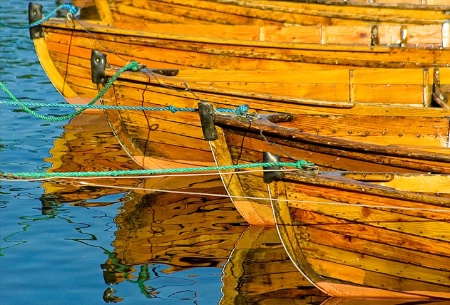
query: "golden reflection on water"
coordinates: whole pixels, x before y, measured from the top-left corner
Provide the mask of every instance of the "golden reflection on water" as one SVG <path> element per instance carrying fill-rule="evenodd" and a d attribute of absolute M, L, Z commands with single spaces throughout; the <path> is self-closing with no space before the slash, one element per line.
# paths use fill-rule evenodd
<path fill-rule="evenodd" d="M 56 205 L 65 204 L 102 207 L 113 203 L 107 196 L 124 194 L 120 200 L 121 205 L 114 220 L 116 228 L 111 251 L 105 249 L 107 257 L 100 265 L 105 283 L 119 285 L 126 282 L 136 284 L 136 293 L 142 293 L 148 298 L 156 297 L 161 291 L 151 286 L 151 279 L 158 274 L 170 274 L 201 267 L 216 268 L 222 273 L 221 304 L 300 304 L 345 305 L 375 304 L 388 305 L 415 304 L 416 300 L 366 300 L 329 298 L 309 283 L 291 263 L 281 243 L 275 228 L 248 226 L 229 200 L 218 176 L 197 176 L 165 176 L 146 178 L 126 178 L 58 179 L 42 182 L 44 193 L 41 199 L 44 214 L 51 214 Z M 52 164 L 48 172 L 97 171 L 140 169 L 121 148 L 111 131 L 102 113 L 85 113 L 74 118 L 66 126 L 62 137 L 56 140 L 50 152 L 52 156 L 45 160 Z M 117 291 L 110 286 L 104 291 L 103 298 L 105 302 L 116 303 L 124 300 Z M 421 304 L 442 305 L 449 301 L 421 301 Z M 155 264 L 160 264 L 160 269 L 156 270 Z"/>
<path fill-rule="evenodd" d="M 145 178 L 130 178 L 56 179 L 43 182 L 41 186 L 44 190 L 42 198 L 43 206 L 65 203 L 82 206 L 101 206 L 111 204 L 108 200 L 109 195 L 124 193 L 121 206 L 114 220 L 116 227 L 113 251 L 109 251 L 107 259 L 101 263 L 105 284 L 119 284 L 123 282 L 132 282 L 137 284 L 139 291 L 149 297 L 158 293 L 147 286 L 152 264 L 162 264 L 167 267 L 158 271 L 167 274 L 200 267 L 216 267 L 222 274 L 222 304 L 251 304 L 276 303 L 311 304 L 323 301 L 326 297 L 301 276 L 290 261 L 281 244 L 275 228 L 249 227 L 235 209 L 228 197 L 219 176 L 168 176 Z M 52 157 L 46 159 L 51 165 L 50 172 L 94 171 L 138 169 L 137 165 L 123 151 L 112 133 L 102 113 L 85 113 L 74 118 L 65 126 L 63 135 L 55 141 L 50 153 Z M 123 298 L 110 286 L 102 296 L 106 302 L 120 302 Z"/>

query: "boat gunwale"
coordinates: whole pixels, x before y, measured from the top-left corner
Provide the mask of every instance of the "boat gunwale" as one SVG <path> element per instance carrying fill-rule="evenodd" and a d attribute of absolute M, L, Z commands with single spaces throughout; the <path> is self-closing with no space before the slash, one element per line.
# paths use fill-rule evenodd
<path fill-rule="evenodd" d="M 378 154 L 384 154 L 392 156 L 403 157 L 420 160 L 423 159 L 433 161 L 450 162 L 450 150 L 448 154 L 431 152 L 419 149 L 403 148 L 399 145 L 380 145 L 368 143 L 363 143 L 356 141 L 337 138 L 329 136 L 315 135 L 297 130 L 293 128 L 281 126 L 271 121 L 270 117 L 280 116 L 280 114 L 270 114 L 258 115 L 256 119 L 259 121 L 255 124 L 251 124 L 252 117 L 243 116 L 226 114 L 215 112 L 213 116 L 214 124 L 223 128 L 236 129 L 244 130 L 246 133 L 251 132 L 258 134 L 263 133 L 267 136 L 274 136 L 278 139 L 293 140 L 331 147 L 335 146 L 349 150 L 360 150 L 367 153 L 371 152 Z"/>
<path fill-rule="evenodd" d="M 440 51 L 450 49 L 441 47 L 437 48 L 425 48 L 409 46 L 402 47 L 398 45 L 392 45 L 388 46 L 380 45 L 371 46 L 350 44 L 346 45 L 334 44 L 306 43 L 255 41 L 250 40 L 236 39 L 220 38 L 212 36 L 186 35 L 168 33 L 146 30 L 138 30 L 119 28 L 94 23 L 84 20 L 66 20 L 63 18 L 52 18 L 42 24 L 43 27 L 54 28 L 66 30 L 78 30 L 90 34 L 94 33 L 107 35 L 109 34 L 135 37 L 139 40 L 150 38 L 164 40 L 174 40 L 178 41 L 225 45 L 237 45 L 247 47 L 255 47 L 297 50 L 306 50 L 346 52 L 383 53 L 389 53 L 395 50 L 417 50 Z M 240 27 L 238 26 L 231 26 L 225 25 L 225 27 Z M 181 25 L 174 25 L 175 26 L 183 27 Z M 260 27 L 258 26 L 247 26 L 250 27 Z"/>

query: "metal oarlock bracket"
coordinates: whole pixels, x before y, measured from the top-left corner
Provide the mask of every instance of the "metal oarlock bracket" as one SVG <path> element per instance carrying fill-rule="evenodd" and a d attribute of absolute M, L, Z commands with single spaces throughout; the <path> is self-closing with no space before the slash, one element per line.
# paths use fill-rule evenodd
<path fill-rule="evenodd" d="M 402 47 L 406 47 L 407 43 L 408 35 L 408 30 L 406 26 L 401 26 L 400 33 L 400 39 L 399 46 Z"/>
<path fill-rule="evenodd" d="M 280 166 L 273 166 L 269 167 L 263 167 L 264 173 L 263 172 L 263 177 L 264 183 L 268 184 L 276 180 L 280 180 L 281 176 L 281 170 Z M 281 157 L 278 155 L 268 152 L 264 152 L 263 155 L 263 161 L 264 163 L 273 162 L 280 162 Z"/>
<path fill-rule="evenodd" d="M 101 84 L 106 83 L 107 78 L 106 77 L 105 71 L 106 67 L 106 54 L 103 53 L 97 50 L 92 50 L 91 55 L 91 78 L 93 83 L 96 84 Z"/>
<path fill-rule="evenodd" d="M 198 103 L 198 106 L 200 117 L 202 129 L 205 140 L 210 141 L 212 141 L 218 139 L 218 135 L 216 130 L 215 128 L 213 116 L 214 115 L 214 111 L 213 106 L 209 103 L 202 101 Z"/>
<path fill-rule="evenodd" d="M 378 29 L 377 25 L 373 25 L 370 27 L 371 35 L 371 39 L 370 46 L 375 46 L 379 45 L 379 42 Z"/>
<path fill-rule="evenodd" d="M 28 14 L 29 24 L 32 24 L 42 19 L 43 17 L 43 12 L 42 14 L 43 7 L 42 5 L 36 4 L 30 2 L 29 5 L 28 10 Z M 33 27 L 29 29 L 30 35 L 30 39 L 36 39 L 43 38 L 44 34 L 41 25 L 39 25 Z"/>
<path fill-rule="evenodd" d="M 445 93 L 441 90 L 440 83 L 440 78 L 439 69 L 435 67 L 434 71 L 433 80 L 433 88 L 432 97 L 435 102 L 440 106 L 445 109 L 450 109 L 450 106 L 448 102 L 448 99 Z"/>

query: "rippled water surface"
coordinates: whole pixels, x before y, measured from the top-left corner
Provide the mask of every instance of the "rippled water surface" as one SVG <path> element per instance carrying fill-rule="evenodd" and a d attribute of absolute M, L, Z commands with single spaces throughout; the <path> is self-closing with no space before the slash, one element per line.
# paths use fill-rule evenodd
<path fill-rule="evenodd" d="M 0 305 L 43 304 L 162 304 L 281 305 L 379 304 L 379 300 L 353 300 L 349 303 L 327 297 L 308 282 L 292 264 L 281 244 L 276 229 L 248 226 L 231 203 L 218 177 L 209 176 L 134 178 L 96 178 L 86 179 L 16 180 L 6 179 L 4 173 L 0 179 Z M 36 118 L 16 105 L 0 104 L 0 172 L 7 173 L 77 172 L 139 169 L 124 152 L 113 135 L 102 112 L 88 112 L 62 122 L 50 122 Z M 27 28 L 0 27 L 0 81 L 19 101 L 52 103 L 51 107 L 32 107 L 41 115 L 53 117 L 71 113 L 73 109 L 65 107 L 66 101 L 55 89 L 39 63 Z M 0 21 L 13 25 L 27 25 L 28 0 L 0 0 Z M 37 2 L 44 6 L 44 14 L 53 11 L 59 4 L 54 0 L 44 0 Z M 10 101 L 8 95 L 0 89 L 0 102 Z M 384 305 L 401 304 L 386 300 Z"/>
<path fill-rule="evenodd" d="M 0 305 L 43 304 L 171 304 L 308 305 L 345 304 L 330 299 L 311 285 L 293 266 L 281 244 L 275 228 L 250 227 L 246 224 L 228 198 L 218 177 L 168 177 L 108 179 L 104 178 L 36 180 L 10 180 L 0 176 Z M 35 118 L 18 106 L 0 103 L 0 171 L 4 173 L 80 172 L 131 169 L 139 169 L 120 147 L 101 112 L 84 113 L 70 120 L 59 122 L 49 122 Z M 50 82 L 37 59 L 28 29 L 0 27 L 0 81 L 19 101 L 52 103 L 51 107 L 33 107 L 35 111 L 45 116 L 61 116 L 74 110 L 62 107 L 66 102 Z M 11 25 L 27 25 L 28 0 L 0 0 L 0 20 Z M 45 14 L 53 11 L 59 4 L 54 0 L 41 0 Z M 9 101 L 7 94 L 0 89 L 0 101 Z M 363 300 L 360 304 L 370 303 Z"/>
<path fill-rule="evenodd" d="M 19 182 L 2 180 L 0 186 L 0 304 L 100 304 L 113 301 L 125 304 L 143 304 L 151 299 L 154 304 L 216 304 L 221 297 L 221 266 L 185 268 L 177 272 L 167 272 L 170 266 L 162 263 L 146 264 L 138 261 L 134 267 L 117 271 L 117 266 L 111 263 L 112 272 L 107 272 L 105 265 L 115 255 L 113 243 L 116 239 L 117 226 L 113 221 L 126 198 L 126 191 L 104 192 L 93 187 L 84 191 L 47 186 L 42 182 Z M 1 105 L 0 122 L 0 170 L 4 172 L 40 172 L 51 168 L 62 153 L 56 153 L 54 157 L 50 152 L 62 137 L 76 127 L 70 127 L 69 122 L 50 123 L 34 118 L 17 107 Z M 20 100 L 26 102 L 41 102 L 64 103 L 64 100 L 51 84 L 38 62 L 27 29 L 12 29 L 0 27 L 0 81 Z M 1 0 L 0 5 L 0 20 L 14 25 L 26 25 L 28 1 L 11 1 Z M 91 134 L 83 145 L 98 147 L 108 142 L 107 148 L 124 157 L 115 143 L 109 141 L 112 136 L 105 128 L 99 135 Z M 61 115 L 71 111 L 55 107 L 35 109 L 41 114 Z M 57 6 L 54 0 L 39 1 L 44 7 L 44 12 L 49 12 Z M 114 280 L 108 279 L 108 274 L 126 277 Z M 94 145 L 91 138 L 103 140 Z M 2 91 L 0 100 L 8 100 Z M 67 144 L 60 144 L 68 151 Z M 111 287 L 118 291 L 113 294 Z M 57 204 L 66 200 L 67 204 Z"/>

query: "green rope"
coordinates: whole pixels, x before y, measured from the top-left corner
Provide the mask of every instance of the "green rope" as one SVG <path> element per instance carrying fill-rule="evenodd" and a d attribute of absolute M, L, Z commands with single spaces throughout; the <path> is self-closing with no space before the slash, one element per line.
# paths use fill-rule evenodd
<path fill-rule="evenodd" d="M 81 113 L 85 110 L 90 106 L 97 102 L 106 92 L 116 79 L 124 72 L 128 70 L 134 71 L 138 71 L 141 66 L 137 62 L 133 60 L 128 64 L 123 67 L 117 71 L 115 75 L 111 78 L 105 86 L 93 100 L 82 108 L 72 113 L 59 117 L 54 117 L 44 116 L 36 112 L 28 107 L 22 102 L 15 98 L 13 94 L 8 90 L 2 82 L 0 82 L 0 87 L 8 96 L 12 100 L 28 113 L 40 119 L 51 122 L 57 122 L 65 120 L 72 118 Z"/>
<path fill-rule="evenodd" d="M 51 12 L 45 17 L 39 20 L 28 25 L 21 26 L 11 25 L 8 24 L 4 22 L 0 21 L 0 27 L 5 27 L 17 29 L 25 29 L 32 28 L 39 25 L 48 20 L 54 16 L 56 16 L 57 11 L 62 10 L 67 10 L 69 15 L 76 17 L 76 19 L 79 15 L 80 11 L 78 8 L 71 4 L 62 4 Z"/>
<path fill-rule="evenodd" d="M 15 106 L 19 104 L 25 105 L 27 108 L 32 107 L 42 107 L 65 108 L 94 109 L 117 110 L 126 110 L 149 111 L 170 111 L 173 113 L 180 111 L 183 112 L 198 112 L 198 108 L 179 108 L 171 105 L 164 107 L 131 106 L 123 105 L 118 106 L 106 105 L 98 105 L 76 104 L 43 103 L 35 102 L 21 102 L 0 100 L 0 104 L 11 106 Z M 248 111 L 248 105 L 241 105 L 236 108 L 238 109 L 224 108 L 216 108 L 215 111 L 219 112 L 223 112 L 236 113 L 242 115 Z"/>
<path fill-rule="evenodd" d="M 175 173 L 187 173 L 209 171 L 214 171 L 231 170 L 247 168 L 270 167 L 294 167 L 300 169 L 302 169 L 313 166 L 313 164 L 304 160 L 299 160 L 296 162 L 266 162 L 250 164 L 242 164 L 221 166 L 203 167 L 184 168 L 162 169 L 125 170 L 94 172 L 90 171 L 86 172 L 71 172 L 49 173 L 8 173 L 0 172 L 0 176 L 10 179 L 29 179 L 52 178 L 90 177 L 114 177 L 121 176 L 144 175 L 151 175 Z"/>

